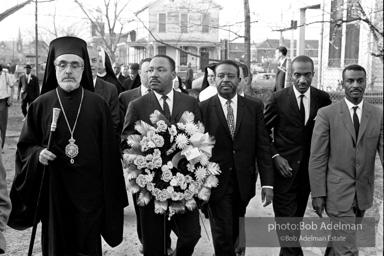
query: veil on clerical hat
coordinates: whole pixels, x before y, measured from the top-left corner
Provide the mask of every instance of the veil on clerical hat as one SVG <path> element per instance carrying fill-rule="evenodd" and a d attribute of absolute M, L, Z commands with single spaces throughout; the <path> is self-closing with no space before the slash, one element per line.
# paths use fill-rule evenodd
<path fill-rule="evenodd" d="M 49 46 L 49 50 L 47 59 L 46 66 L 41 93 L 42 94 L 54 89 L 58 86 L 54 62 L 57 57 L 64 54 L 73 54 L 78 56 L 84 60 L 84 70 L 82 75 L 82 79 L 80 83 L 83 88 L 88 90 L 93 91 L 93 83 L 90 62 L 87 49 L 87 45 L 85 41 L 79 38 L 67 36 L 54 39 Z"/>
<path fill-rule="evenodd" d="M 105 67 L 107 75 L 107 79 L 105 80 L 113 84 L 117 87 L 119 93 L 123 91 L 123 88 L 121 83 L 117 78 L 112 67 L 111 61 L 109 56 L 107 52 L 102 48 L 104 47 L 99 46 L 98 48 L 99 54 L 102 60 L 103 64 L 104 68 Z M 101 75 L 99 74 L 98 74 L 99 76 Z"/>

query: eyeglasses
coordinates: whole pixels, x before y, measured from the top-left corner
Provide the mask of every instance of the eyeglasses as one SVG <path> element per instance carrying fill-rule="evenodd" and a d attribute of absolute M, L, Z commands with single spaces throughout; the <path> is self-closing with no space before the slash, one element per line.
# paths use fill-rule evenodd
<path fill-rule="evenodd" d="M 60 62 L 57 64 L 55 64 L 57 68 L 61 71 L 66 70 L 70 65 L 71 70 L 76 71 L 80 71 L 84 66 L 77 62 L 73 62 L 69 63 L 65 62 Z"/>

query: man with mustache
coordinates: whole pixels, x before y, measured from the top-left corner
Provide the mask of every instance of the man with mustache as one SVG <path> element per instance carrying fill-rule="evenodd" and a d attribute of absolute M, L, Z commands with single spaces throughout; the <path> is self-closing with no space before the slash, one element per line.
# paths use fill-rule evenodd
<path fill-rule="evenodd" d="M 240 71 L 237 63 L 230 60 L 223 60 L 215 66 L 215 81 L 218 94 L 200 103 L 200 109 L 203 122 L 207 132 L 216 138 L 216 142 L 210 161 L 218 163 L 222 172 L 218 177 L 219 181 L 218 187 L 212 189 L 211 197 L 208 203 L 208 211 L 214 247 L 216 256 L 225 256 L 244 255 L 245 250 L 239 250 L 235 253 L 239 232 L 239 218 L 245 216 L 247 204 L 255 196 L 256 182 L 256 158 L 260 175 L 262 188 L 261 195 L 265 207 L 272 202 L 273 194 L 273 169 L 267 131 L 265 127 L 263 115 L 263 107 L 256 101 L 237 95 L 237 88 L 240 82 Z"/>
<path fill-rule="evenodd" d="M 292 72 L 293 86 L 288 87 L 273 93 L 266 106 L 265 115 L 266 125 L 271 136 L 271 148 L 275 174 L 274 198 L 273 205 L 276 221 L 284 223 L 288 221 L 292 222 L 297 221 L 304 216 L 310 191 L 308 172 L 308 164 L 310 152 L 311 139 L 316 116 L 318 109 L 331 104 L 330 96 L 326 93 L 310 85 L 314 75 L 314 65 L 312 59 L 305 55 L 301 55 L 293 59 L 291 68 Z M 299 256 L 303 254 L 298 238 L 296 243 L 287 244 L 280 240 L 280 255 L 288 256 L 293 255 Z M 296 230 L 286 233 L 277 229 L 278 238 L 287 235 L 291 237 L 300 235 L 300 231 Z M 288 219 L 293 216 L 295 219 Z"/>
<path fill-rule="evenodd" d="M 311 154 L 309 162 L 309 175 L 313 199 L 312 204 L 315 211 L 321 218 L 324 208 L 332 223 L 342 223 L 351 226 L 362 222 L 365 211 L 372 206 L 373 202 L 375 171 L 375 159 L 377 151 L 383 166 L 383 113 L 381 108 L 364 101 L 364 94 L 366 87 L 366 71 L 362 66 L 355 64 L 346 67 L 342 73 L 342 84 L 346 97 L 333 105 L 319 109 L 312 139 Z M 329 241 L 324 255 L 359 255 L 358 249 L 356 245 L 356 230 L 349 230 L 345 228 L 331 230 L 332 237 L 341 237 L 347 239 L 342 242 L 335 242 Z"/>
<path fill-rule="evenodd" d="M 166 55 L 155 55 L 149 63 L 148 73 L 151 91 L 130 103 L 125 118 L 121 144 L 122 150 L 126 148 L 127 144 L 126 140 L 128 135 L 138 133 L 134 128 L 136 121 L 141 120 L 151 125 L 150 116 L 156 110 L 161 111 L 171 124 L 179 122 L 180 118 L 185 111 L 192 112 L 195 116 L 195 121 L 201 120 L 197 100 L 191 96 L 173 90 L 173 80 L 176 76 L 174 60 Z M 144 252 L 144 256 L 164 256 L 164 215 L 154 213 L 154 198 L 147 205 L 139 207 L 140 218 L 141 222 L 142 240 Z M 178 237 L 175 250 L 173 256 L 192 256 L 194 248 L 200 238 L 200 229 L 198 208 L 192 211 L 187 210 L 184 214 L 176 214 L 172 216 L 171 220 L 166 223 Z"/>
<path fill-rule="evenodd" d="M 93 92 L 92 77 L 86 42 L 77 37 L 62 37 L 53 40 L 50 44 L 41 95 L 31 104 L 18 141 L 16 157 L 16 171 L 10 194 L 12 209 L 8 225 L 19 230 L 23 230 L 34 225 L 35 212 L 38 211 L 42 225 L 41 230 L 42 256 L 86 255 L 102 256 L 101 235 L 112 248 L 121 243 L 123 236 L 124 207 L 128 204 L 121 163 L 109 107 L 103 98 Z M 50 127 L 53 117 L 52 110 L 59 107 L 61 111 L 54 136 L 50 136 Z M 49 139 L 53 140 L 53 146 L 48 151 L 47 147 Z M 41 183 L 43 185 L 41 195 L 39 191 Z M 35 208 L 40 197 L 39 208 Z"/>

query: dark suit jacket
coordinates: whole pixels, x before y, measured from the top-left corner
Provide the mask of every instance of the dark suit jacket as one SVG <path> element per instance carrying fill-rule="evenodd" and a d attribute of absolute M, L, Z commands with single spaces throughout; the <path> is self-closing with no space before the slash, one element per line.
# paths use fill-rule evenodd
<path fill-rule="evenodd" d="M 130 77 L 129 77 L 126 79 L 125 79 L 123 84 L 124 90 L 130 90 L 135 88 L 140 87 L 141 83 L 141 80 L 139 74 L 137 74 L 137 75 L 133 81 L 132 81 Z"/>
<path fill-rule="evenodd" d="M 276 75 L 275 86 L 274 91 L 277 91 L 282 89 L 285 88 L 285 81 L 286 71 L 287 59 L 285 59 L 283 63 L 277 67 L 277 71 Z"/>
<path fill-rule="evenodd" d="M 119 129 L 120 127 L 120 115 L 119 110 L 118 93 L 117 88 L 112 84 L 103 80 L 98 77 L 97 76 L 94 92 L 97 94 L 101 95 L 108 104 L 108 105 L 110 109 L 113 120 L 114 125 L 115 133 L 118 139 L 120 139 L 120 135 L 121 129 Z"/>
<path fill-rule="evenodd" d="M 123 82 L 128 78 L 124 76 L 120 73 L 117 77 L 117 78 L 121 84 L 122 86 L 123 84 Z"/>
<path fill-rule="evenodd" d="M 27 78 L 25 74 L 20 77 L 19 82 L 19 95 L 22 100 L 25 100 L 30 103 L 34 101 L 40 94 L 40 90 L 39 86 L 38 79 L 37 77 L 31 74 L 31 77 L 29 83 L 27 83 Z"/>
<path fill-rule="evenodd" d="M 318 109 L 331 104 L 330 96 L 325 92 L 313 87 L 310 90 L 310 109 L 309 118 L 305 126 L 301 117 L 299 109 L 292 86 L 273 93 L 266 106 L 265 115 L 266 125 L 271 136 L 273 128 L 273 142 L 271 139 L 271 147 L 272 155 L 279 154 L 288 161 L 290 166 L 293 170 L 293 174 L 291 178 L 282 177 L 279 172 L 275 169 L 275 191 L 285 193 L 291 187 L 301 163 L 303 170 L 308 170 L 308 164 L 312 134 Z"/>
<path fill-rule="evenodd" d="M 257 160 L 262 186 L 268 185 L 273 187 L 273 170 L 268 135 L 265 125 L 263 115 L 263 106 L 261 102 L 252 100 L 238 96 L 238 104 L 235 135 L 234 140 L 232 140 L 226 119 L 218 95 L 215 95 L 207 100 L 199 103 L 202 119 L 205 126 L 205 131 L 216 138 L 216 143 L 214 147 L 210 161 L 218 163 L 222 172 L 218 177 L 219 181 L 219 187 L 213 188 L 210 200 L 211 203 L 216 203 L 222 198 L 228 183 L 231 178 L 232 171 L 236 171 L 240 194 L 242 200 L 248 202 L 255 194 L 256 177 L 255 160 Z"/>
<path fill-rule="evenodd" d="M 163 111 L 153 91 L 152 91 L 147 94 L 133 101 L 129 104 L 127 112 L 125 118 L 124 125 L 121 138 L 122 140 L 122 145 L 123 149 L 126 143 L 125 140 L 130 134 L 137 133 L 134 129 L 135 123 L 137 120 L 141 120 L 151 125 L 150 116 L 155 110 L 157 110 L 163 113 Z M 174 92 L 174 99 L 172 113 L 172 121 L 175 123 L 179 121 L 182 114 L 186 111 L 192 112 L 195 116 L 195 121 L 201 120 L 200 115 L 198 104 L 197 100 L 191 96 L 176 91 L 172 91 Z"/>
<path fill-rule="evenodd" d="M 346 211 L 351 209 L 354 199 L 357 198 L 357 204 L 360 210 L 365 210 L 371 207 L 373 202 L 375 171 L 375 160 L 377 151 L 383 166 L 383 114 L 382 109 L 365 101 L 363 105 L 358 137 L 356 138 L 354 126 L 345 100 L 341 100 L 333 105 L 320 109 L 317 116 L 312 142 L 311 155 L 309 165 L 309 174 L 312 193 L 312 197 L 326 197 L 325 205 L 327 210 L 340 211 Z"/>
<path fill-rule="evenodd" d="M 124 124 L 125 115 L 126 115 L 129 104 L 129 103 L 137 98 L 141 97 L 141 87 L 139 87 L 134 89 L 122 92 L 119 96 L 120 116 L 120 129 L 122 129 Z"/>

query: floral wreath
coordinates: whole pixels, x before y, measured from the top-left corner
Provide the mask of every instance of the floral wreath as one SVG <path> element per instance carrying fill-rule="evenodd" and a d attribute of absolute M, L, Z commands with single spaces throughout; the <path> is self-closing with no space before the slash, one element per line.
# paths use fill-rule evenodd
<path fill-rule="evenodd" d="M 219 186 L 217 177 L 221 172 L 218 164 L 209 161 L 212 149 L 215 143 L 215 139 L 205 132 L 202 122 L 194 123 L 194 114 L 186 111 L 176 125 L 171 124 L 157 109 L 150 116 L 152 125 L 140 120 L 135 123 L 135 129 L 139 134 L 128 135 L 127 142 L 129 148 L 123 151 L 123 164 L 128 173 L 128 182 L 127 187 L 131 193 L 139 193 L 136 203 L 140 206 L 146 206 L 154 197 L 154 211 L 158 214 L 168 214 L 169 218 L 176 213 L 184 213 L 186 209 L 193 211 L 197 206 L 196 197 L 205 202 L 209 200 L 211 193 L 211 188 Z"/>

